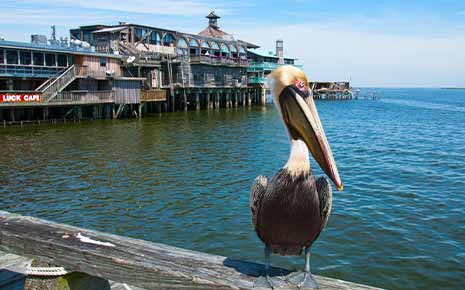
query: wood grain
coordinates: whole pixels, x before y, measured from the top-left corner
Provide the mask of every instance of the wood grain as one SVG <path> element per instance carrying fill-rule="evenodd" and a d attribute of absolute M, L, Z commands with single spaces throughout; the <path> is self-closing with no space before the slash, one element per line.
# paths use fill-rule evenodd
<path fill-rule="evenodd" d="M 64 267 L 69 271 L 82 272 L 90 275 L 147 289 L 252 289 L 257 276 L 261 274 L 264 265 L 240 261 L 228 258 L 120 236 L 98 232 L 30 217 L 27 217 L 0 211 L 0 251 L 11 253 L 40 260 Z M 322 289 L 376 289 L 371 287 L 319 276 L 315 276 Z M 287 275 L 289 271 L 282 269 L 272 268 L 272 275 Z M 88 238 L 92 242 L 83 242 L 82 236 Z"/>

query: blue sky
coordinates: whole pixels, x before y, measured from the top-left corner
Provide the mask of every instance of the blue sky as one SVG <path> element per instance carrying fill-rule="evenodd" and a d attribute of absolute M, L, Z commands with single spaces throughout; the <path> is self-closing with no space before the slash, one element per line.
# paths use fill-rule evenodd
<path fill-rule="evenodd" d="M 231 0 L 226 1 L 194 0 L 149 1 L 143 0 L 110 1 L 92 0 L 1 0 L 0 7 L 2 14 L 0 21 L 0 35 L 10 40 L 29 41 L 30 33 L 50 34 L 50 25 L 55 24 L 59 35 L 68 36 L 69 28 L 96 23 L 111 24 L 124 21 L 169 28 L 185 32 L 197 33 L 207 25 L 204 16 L 213 8 L 223 17 L 220 21 L 221 28 L 241 39 L 259 44 L 263 49 L 273 50 L 276 38 L 284 38 L 286 53 L 299 58 L 311 80 L 351 80 L 357 86 L 416 87 L 465 86 L 465 1 L 448 0 L 438 1 L 423 1 L 413 0 L 397 1 L 336 0 L 249 1 Z"/>

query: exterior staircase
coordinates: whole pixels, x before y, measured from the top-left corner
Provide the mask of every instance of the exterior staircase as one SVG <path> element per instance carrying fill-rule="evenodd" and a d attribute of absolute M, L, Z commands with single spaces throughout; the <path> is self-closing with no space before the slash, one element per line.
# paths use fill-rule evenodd
<path fill-rule="evenodd" d="M 54 98 L 64 89 L 75 80 L 77 76 L 76 73 L 76 69 L 75 65 L 72 65 L 55 78 L 51 78 L 41 85 L 35 90 L 42 93 L 42 98 L 44 102 L 50 102 Z"/>
<path fill-rule="evenodd" d="M 183 87 L 189 87 L 193 82 L 193 76 L 191 72 L 191 67 L 189 61 L 188 63 L 188 59 L 183 59 L 180 64 L 181 82 Z"/>

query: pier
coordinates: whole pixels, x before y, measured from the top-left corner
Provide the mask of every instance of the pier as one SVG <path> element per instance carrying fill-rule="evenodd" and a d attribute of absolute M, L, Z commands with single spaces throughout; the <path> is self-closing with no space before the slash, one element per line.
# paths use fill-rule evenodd
<path fill-rule="evenodd" d="M 120 236 L 113 235 L 6 212 L 0 210 L 0 289 L 43 289 L 41 285 L 54 286 L 50 290 L 112 289 L 116 290 L 167 289 L 252 289 L 255 279 L 263 272 L 263 265 L 257 263 L 241 261 L 233 259 Z M 322 290 L 368 290 L 376 288 L 321 276 L 315 276 Z M 31 268 L 32 259 L 34 265 L 63 267 L 62 272 L 51 276 L 44 274 L 44 269 Z M 273 268 L 271 274 L 285 278 L 291 271 L 285 269 Z M 61 285 L 62 289 L 52 285 Z M 28 276 L 27 273 L 36 273 Z"/>
<path fill-rule="evenodd" d="M 310 82 L 309 85 L 313 92 L 314 99 L 321 100 L 350 100 L 354 98 L 351 86 L 350 87 L 350 82 Z"/>

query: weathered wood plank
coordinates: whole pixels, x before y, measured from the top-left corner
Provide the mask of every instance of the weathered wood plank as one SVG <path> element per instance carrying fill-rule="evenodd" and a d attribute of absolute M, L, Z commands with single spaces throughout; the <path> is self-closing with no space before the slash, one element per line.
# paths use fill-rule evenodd
<path fill-rule="evenodd" d="M 85 273 L 90 275 L 149 289 L 251 289 L 257 276 L 262 272 L 263 266 L 259 264 L 239 261 L 224 257 L 202 253 L 150 242 L 98 232 L 30 217 L 22 216 L 0 211 L 0 250 L 28 257 L 35 258 L 64 267 L 68 270 Z M 371 287 L 334 279 L 316 276 L 322 289 L 376 289 Z M 288 274 L 288 270 L 273 268 L 273 275 L 283 275 Z"/>
<path fill-rule="evenodd" d="M 25 286 L 25 282 L 27 278 L 25 274 L 27 267 L 31 265 L 32 259 L 23 257 L 13 254 L 5 253 L 0 251 L 0 289 L 5 290 L 23 290 Z M 125 285 L 125 283 L 121 283 L 112 281 L 109 281 L 112 290 L 128 290 L 128 288 L 132 290 L 144 290 L 144 289 L 130 285 Z"/>

